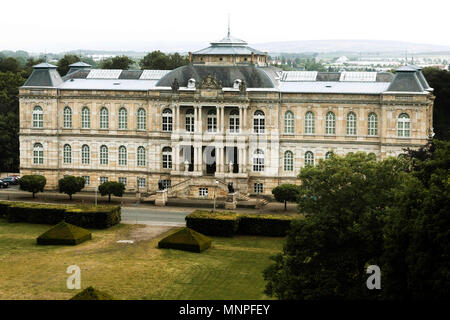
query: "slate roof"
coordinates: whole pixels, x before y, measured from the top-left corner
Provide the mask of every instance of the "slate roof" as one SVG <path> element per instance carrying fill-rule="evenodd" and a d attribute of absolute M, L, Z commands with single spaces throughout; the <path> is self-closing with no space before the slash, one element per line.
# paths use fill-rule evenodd
<path fill-rule="evenodd" d="M 414 65 L 407 65 L 397 69 L 394 78 L 390 84 L 387 90 L 389 92 L 416 92 L 420 93 L 426 91 L 432 91 L 421 71 L 421 68 Z"/>
<path fill-rule="evenodd" d="M 23 86 L 26 87 L 56 87 L 63 83 L 63 81 L 56 68 L 58 68 L 51 64 L 45 62 L 34 66 L 33 71 Z"/>
<path fill-rule="evenodd" d="M 194 78 L 198 85 L 209 74 L 215 76 L 217 80 L 222 82 L 222 87 L 233 87 L 233 83 L 237 79 L 245 80 L 247 88 L 274 88 L 275 84 L 268 74 L 269 70 L 265 73 L 262 69 L 269 69 L 272 67 L 265 67 L 263 68 L 249 65 L 243 66 L 221 66 L 199 65 L 190 64 L 176 69 L 166 75 L 157 82 L 156 86 L 169 87 L 176 78 L 181 88 L 182 87 L 187 87 L 188 81 L 189 79 Z"/>

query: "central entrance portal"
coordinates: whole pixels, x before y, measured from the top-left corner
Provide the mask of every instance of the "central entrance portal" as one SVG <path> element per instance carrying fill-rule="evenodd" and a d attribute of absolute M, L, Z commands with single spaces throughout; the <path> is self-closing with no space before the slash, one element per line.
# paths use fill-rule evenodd
<path fill-rule="evenodd" d="M 206 174 L 209 175 L 214 175 L 216 171 L 216 151 L 215 147 L 209 146 L 205 146 L 207 147 L 203 147 L 203 153 L 204 161 L 206 165 Z"/>

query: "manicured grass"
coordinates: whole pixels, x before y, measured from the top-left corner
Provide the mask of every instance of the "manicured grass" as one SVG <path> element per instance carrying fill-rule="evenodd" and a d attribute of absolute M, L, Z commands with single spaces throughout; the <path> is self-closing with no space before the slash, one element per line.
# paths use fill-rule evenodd
<path fill-rule="evenodd" d="M 66 285 L 66 270 L 69 265 L 78 265 L 81 269 L 81 283 L 82 289 L 92 286 L 118 299 L 267 299 L 263 292 L 265 283 L 261 272 L 272 263 L 269 257 L 281 251 L 284 242 L 283 238 L 244 236 L 229 238 L 212 237 L 212 247 L 202 253 L 195 253 L 169 249 L 158 249 L 157 244 L 164 234 L 154 239 L 127 244 L 115 243 L 121 239 L 129 239 L 129 233 L 141 226 L 120 224 L 105 230 L 92 230 L 92 240 L 75 246 L 40 246 L 36 244 L 36 237 L 46 231 L 50 226 L 21 223 L 8 223 L 0 218 L 0 299 L 68 299 L 81 290 L 67 290 Z"/>

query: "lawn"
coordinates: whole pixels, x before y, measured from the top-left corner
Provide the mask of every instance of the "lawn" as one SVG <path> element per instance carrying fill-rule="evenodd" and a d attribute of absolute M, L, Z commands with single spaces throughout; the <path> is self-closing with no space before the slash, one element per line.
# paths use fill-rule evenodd
<path fill-rule="evenodd" d="M 263 292 L 265 283 L 261 273 L 271 262 L 270 257 L 282 250 L 284 239 L 247 236 L 236 236 L 232 238 L 213 237 L 212 247 L 201 254 L 168 249 L 157 249 L 157 242 L 163 235 L 154 239 L 139 241 L 132 244 L 116 243 L 117 240 L 130 238 L 130 234 L 143 226 L 121 224 L 106 230 L 92 230 L 94 239 L 76 246 L 36 246 L 36 238 L 51 226 L 20 223 L 8 223 L 0 218 L 0 299 L 68 299 L 80 290 L 66 289 L 66 270 L 69 265 L 78 265 L 81 269 L 81 288 L 92 286 L 106 292 L 119 299 L 269 299 Z"/>

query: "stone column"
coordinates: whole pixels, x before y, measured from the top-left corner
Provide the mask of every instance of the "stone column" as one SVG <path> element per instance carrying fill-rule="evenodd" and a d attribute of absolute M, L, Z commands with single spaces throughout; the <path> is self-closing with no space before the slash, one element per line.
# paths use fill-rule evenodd
<path fill-rule="evenodd" d="M 242 148 L 238 148 L 238 159 L 239 173 L 242 173 L 243 171 L 243 150 Z"/>
<path fill-rule="evenodd" d="M 177 116 L 176 117 L 176 131 L 178 132 L 180 129 L 180 107 L 178 104 L 176 107 Z"/>
<path fill-rule="evenodd" d="M 216 106 L 216 120 L 217 122 L 216 126 L 217 132 L 220 132 L 221 130 L 220 126 L 221 122 L 220 119 L 221 113 L 220 108 L 221 108 L 220 106 Z"/>
<path fill-rule="evenodd" d="M 238 132 L 242 132 L 243 122 L 243 112 L 242 108 L 243 110 L 242 106 L 239 106 L 239 128 Z"/>
<path fill-rule="evenodd" d="M 248 107 L 244 107 L 243 114 L 244 112 L 243 119 L 243 125 L 242 123 L 243 132 L 248 133 L 246 132 L 247 130 L 247 111 Z"/>
<path fill-rule="evenodd" d="M 225 119 L 224 114 L 224 106 L 221 106 L 220 111 L 221 109 L 221 132 L 224 133 L 225 131 L 225 127 L 224 122 L 225 124 L 224 117 Z"/>
<path fill-rule="evenodd" d="M 247 149 L 245 147 L 241 150 L 243 151 L 243 157 L 242 159 L 243 167 L 242 169 L 244 174 L 245 173 L 247 172 Z"/>
<path fill-rule="evenodd" d="M 198 123 L 198 133 L 202 133 L 203 132 L 202 115 L 202 108 L 200 105 L 198 108 L 198 114 L 199 118 Z"/>
<path fill-rule="evenodd" d="M 198 122 L 197 118 L 198 116 L 198 106 L 194 106 L 194 132 L 197 132 Z"/>

